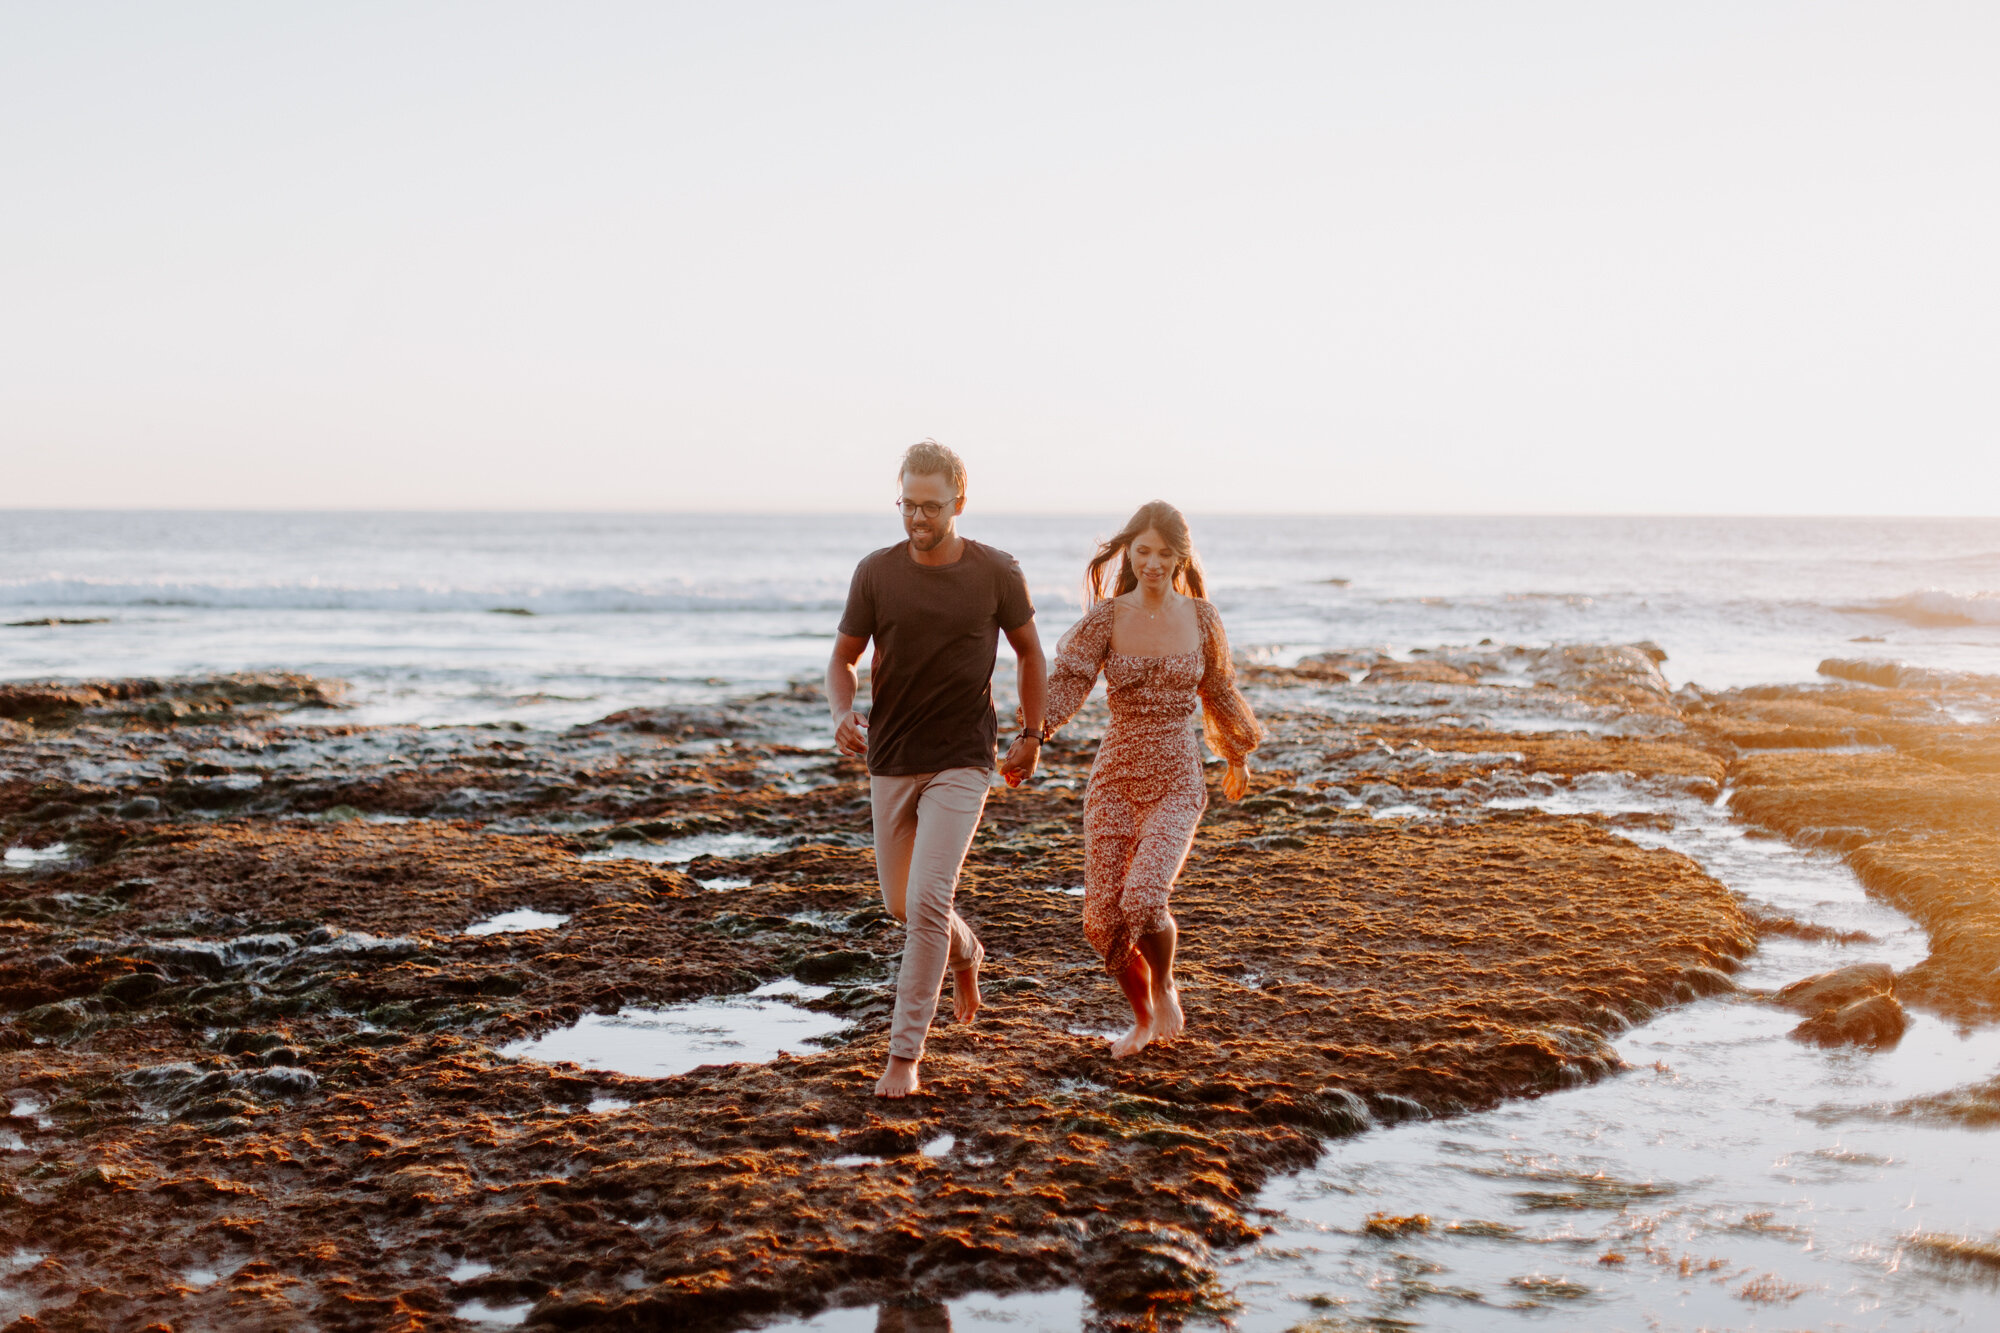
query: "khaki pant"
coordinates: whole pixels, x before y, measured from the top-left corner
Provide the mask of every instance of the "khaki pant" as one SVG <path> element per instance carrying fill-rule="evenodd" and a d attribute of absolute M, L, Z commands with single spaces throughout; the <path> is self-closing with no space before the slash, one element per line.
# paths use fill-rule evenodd
<path fill-rule="evenodd" d="M 899 1059 L 920 1060 L 947 966 L 954 971 L 972 967 L 984 954 L 979 942 L 953 907 L 958 876 L 976 829 L 988 791 L 989 771 L 966 767 L 919 775 L 870 777 L 876 863 L 885 906 L 907 928 L 890 1035 L 890 1054 Z"/>

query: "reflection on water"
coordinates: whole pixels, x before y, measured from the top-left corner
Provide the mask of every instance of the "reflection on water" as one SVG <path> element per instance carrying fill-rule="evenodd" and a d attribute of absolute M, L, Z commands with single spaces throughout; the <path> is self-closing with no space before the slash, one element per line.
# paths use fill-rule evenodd
<path fill-rule="evenodd" d="M 573 1026 L 501 1047 L 502 1056 L 552 1062 L 568 1062 L 594 1069 L 647 1078 L 668 1077 L 704 1065 L 768 1060 L 783 1052 L 811 1052 L 816 1044 L 849 1028 L 848 1021 L 787 1003 L 781 997 L 817 998 L 828 993 L 827 988 L 809 987 L 788 979 L 767 984 L 752 993 L 655 1008 L 627 1007 L 613 1015 L 587 1014 Z"/>
<path fill-rule="evenodd" d="M 44 848 L 10 847 L 0 854 L 0 869 L 12 871 L 23 871 L 38 865 L 62 861 L 69 856 L 69 847 L 63 843 L 56 843 Z"/>
<path fill-rule="evenodd" d="M 563 924 L 569 919 L 569 915 L 549 913 L 527 908 L 521 908 L 491 916 L 466 928 L 465 934 L 478 936 L 499 933 L 512 933 L 554 928 Z"/>
<path fill-rule="evenodd" d="M 453 1311 L 457 1317 L 468 1322 L 485 1326 L 512 1327 L 525 1323 L 528 1314 L 533 1307 L 533 1301 L 494 1305 L 480 1299 L 475 1299 L 458 1304 Z"/>
<path fill-rule="evenodd" d="M 731 858 L 763 854 L 781 846 L 784 839 L 738 832 L 704 833 L 657 843 L 634 841 L 617 843 L 605 850 L 586 853 L 582 860 L 636 859 L 653 862 L 682 863 L 704 856 Z"/>
<path fill-rule="evenodd" d="M 1081 1291 L 1070 1289 L 1005 1295 L 974 1295 L 946 1302 L 929 1301 L 891 1302 L 875 1307 L 860 1307 L 825 1311 L 811 1319 L 789 1322 L 781 1326 L 793 1333 L 1024 1333 L 1028 1330 L 1061 1330 L 1068 1333 L 1084 1328 L 1088 1318 L 1087 1303 Z"/>

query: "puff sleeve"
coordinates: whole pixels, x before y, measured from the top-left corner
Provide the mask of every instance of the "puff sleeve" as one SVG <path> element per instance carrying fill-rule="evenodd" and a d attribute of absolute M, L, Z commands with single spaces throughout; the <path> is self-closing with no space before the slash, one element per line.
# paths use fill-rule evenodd
<path fill-rule="evenodd" d="M 1238 761 L 1255 749 L 1263 738 L 1262 729 L 1237 685 L 1227 639 L 1219 613 L 1206 599 L 1196 602 L 1202 637 L 1203 673 L 1198 689 L 1202 703 L 1204 736 L 1211 750 L 1229 761 Z"/>
<path fill-rule="evenodd" d="M 1086 701 L 1102 668 L 1110 647 L 1115 610 L 1109 599 L 1096 603 L 1061 639 L 1049 679 L 1045 718 L 1046 730 L 1051 733 L 1070 720 Z"/>

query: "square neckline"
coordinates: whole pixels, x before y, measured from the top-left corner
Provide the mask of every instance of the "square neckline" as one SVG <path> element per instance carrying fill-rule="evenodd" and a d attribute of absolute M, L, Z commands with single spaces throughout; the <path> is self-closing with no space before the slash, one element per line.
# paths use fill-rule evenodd
<path fill-rule="evenodd" d="M 1107 656 L 1123 658 L 1134 661 L 1163 661 L 1189 657 L 1198 657 L 1202 651 L 1201 647 L 1179 653 L 1146 655 L 1129 653 L 1107 647 Z"/>
<path fill-rule="evenodd" d="M 1168 661 L 1190 657 L 1201 657 L 1206 647 L 1205 629 L 1198 604 L 1195 614 L 1197 633 L 1197 643 L 1194 648 L 1177 653 L 1163 654 L 1135 654 L 1116 649 L 1111 643 L 1115 633 L 1115 609 L 1118 604 L 1117 598 L 1107 598 L 1097 605 L 1112 609 L 1112 625 L 1107 629 L 1105 651 L 1107 657 L 1119 657 L 1131 661 L 1147 662 Z M 1206 599 L 1189 597 L 1190 602 L 1201 603 Z"/>

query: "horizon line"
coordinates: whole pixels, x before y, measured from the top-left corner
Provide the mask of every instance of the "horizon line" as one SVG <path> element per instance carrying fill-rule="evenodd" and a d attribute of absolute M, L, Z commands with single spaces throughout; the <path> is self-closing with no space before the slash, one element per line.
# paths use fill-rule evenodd
<path fill-rule="evenodd" d="M 0 507 L 0 514 L 81 515 L 358 515 L 576 517 L 797 518 L 887 518 L 891 507 L 858 509 L 718 508 L 584 508 L 360 506 L 75 506 L 19 504 Z M 1563 510 L 1295 510 L 1193 509 L 1187 511 L 1207 518 L 1330 519 L 1691 519 L 2000 521 L 2000 513 L 1898 512 Z M 1124 512 L 1114 509 L 974 507 L 964 517 L 1101 518 Z"/>

